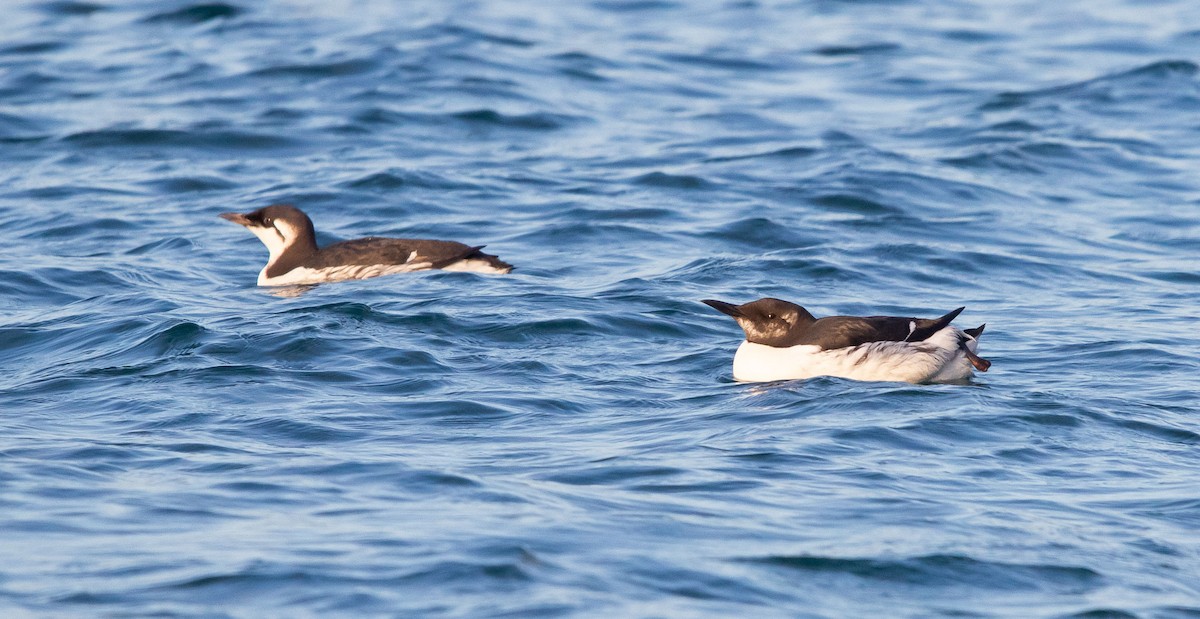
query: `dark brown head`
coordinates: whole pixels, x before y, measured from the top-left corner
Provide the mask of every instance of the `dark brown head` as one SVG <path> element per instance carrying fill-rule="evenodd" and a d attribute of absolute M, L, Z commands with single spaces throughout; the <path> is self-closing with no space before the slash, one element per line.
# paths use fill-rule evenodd
<path fill-rule="evenodd" d="M 702 302 L 735 319 L 745 332 L 747 341 L 774 347 L 786 347 L 794 345 L 816 319 L 805 308 L 793 303 L 773 298 L 764 298 L 744 304 L 737 305 L 715 300 L 706 300 Z"/>
<path fill-rule="evenodd" d="M 245 227 L 258 237 L 266 246 L 273 258 L 288 252 L 308 253 L 316 251 L 315 231 L 309 217 L 296 207 L 284 204 L 275 204 L 246 214 L 234 213 L 221 213 L 220 217 Z"/>

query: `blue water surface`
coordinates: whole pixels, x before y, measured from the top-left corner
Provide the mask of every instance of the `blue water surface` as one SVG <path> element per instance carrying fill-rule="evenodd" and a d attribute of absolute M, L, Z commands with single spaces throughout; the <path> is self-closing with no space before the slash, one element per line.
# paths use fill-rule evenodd
<path fill-rule="evenodd" d="M 1200 335 L 1200 4 L 1189 0 L 1024 1 L 670 0 L 324 2 L 316 0 L 15 0 L 0 22 L 0 584 L 0 617 L 1200 617 Z M 825 378 L 759 385 L 733 383 L 730 364 L 742 332 L 699 299 L 745 302 L 764 295 L 794 300 L 817 314 L 936 315 L 965 304 L 959 327 L 989 324 L 980 349 L 995 365 L 966 385 L 918 386 Z M 254 285 L 267 253 L 254 237 L 216 215 L 290 201 L 312 214 L 322 242 L 368 235 L 447 238 L 482 246 L 518 267 L 511 276 L 432 272 L 341 283 L 283 295 Z"/>

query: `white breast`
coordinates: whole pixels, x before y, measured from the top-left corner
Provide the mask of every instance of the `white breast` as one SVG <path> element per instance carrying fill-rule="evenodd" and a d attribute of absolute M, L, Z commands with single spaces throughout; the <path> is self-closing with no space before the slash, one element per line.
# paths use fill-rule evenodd
<path fill-rule="evenodd" d="M 736 381 L 761 382 L 810 378 L 818 376 L 832 376 L 867 381 L 898 381 L 915 383 L 946 382 L 966 379 L 973 375 L 973 368 L 959 347 L 960 336 L 965 337 L 971 350 L 975 351 L 976 341 L 953 327 L 947 327 L 921 342 L 874 342 L 852 347 L 824 351 L 814 344 L 780 348 L 747 342 L 742 343 L 734 358 L 733 373 Z"/>

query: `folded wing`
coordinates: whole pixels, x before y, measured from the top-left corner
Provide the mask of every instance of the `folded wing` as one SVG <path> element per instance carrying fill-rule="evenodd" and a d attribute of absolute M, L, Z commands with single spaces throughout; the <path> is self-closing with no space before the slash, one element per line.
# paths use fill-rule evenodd
<path fill-rule="evenodd" d="M 923 341 L 950 324 L 965 308 L 960 307 L 937 319 L 927 319 L 879 316 L 863 317 L 837 316 L 822 318 L 812 324 L 797 343 L 802 344 L 816 345 L 826 350 L 856 346 L 874 341 L 903 341 L 914 342 Z"/>
<path fill-rule="evenodd" d="M 350 264 L 366 266 L 375 265 L 411 265 L 414 269 L 421 268 L 438 269 L 476 254 L 482 246 L 474 247 L 452 241 L 369 237 L 336 243 L 324 247 L 319 253 L 316 263 L 307 265 L 311 268 L 326 268 Z"/>

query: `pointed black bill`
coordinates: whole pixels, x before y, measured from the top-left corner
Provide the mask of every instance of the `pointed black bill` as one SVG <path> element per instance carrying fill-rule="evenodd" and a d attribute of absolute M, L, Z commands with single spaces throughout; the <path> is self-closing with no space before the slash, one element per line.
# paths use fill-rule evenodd
<path fill-rule="evenodd" d="M 226 212 L 219 215 L 222 218 L 240 225 L 247 226 L 252 224 L 251 220 L 244 214 L 232 212 Z"/>
<path fill-rule="evenodd" d="M 719 311 L 734 318 L 739 318 L 744 316 L 739 307 L 739 306 L 722 301 L 709 299 L 707 300 L 702 300 L 702 302 Z"/>

